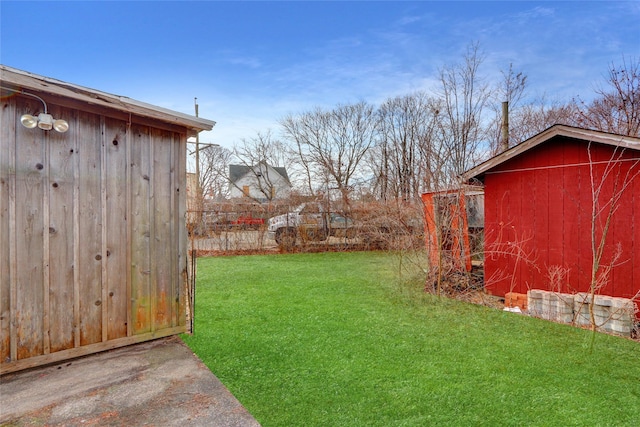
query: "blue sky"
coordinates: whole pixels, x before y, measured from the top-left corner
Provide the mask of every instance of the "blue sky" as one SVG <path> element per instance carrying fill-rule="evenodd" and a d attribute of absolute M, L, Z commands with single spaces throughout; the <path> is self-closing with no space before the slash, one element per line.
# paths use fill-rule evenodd
<path fill-rule="evenodd" d="M 478 42 L 485 58 L 481 71 L 487 81 L 497 80 L 510 63 L 529 77 L 529 96 L 546 95 L 548 100 L 568 101 L 577 94 L 588 101 L 612 61 L 619 63 L 623 56 L 640 58 L 640 1 L 575 1 L 553 2 L 505 1 L 442 2 L 338 1 L 309 2 L 261 1 L 250 2 L 192 1 L 100 1 L 38 2 L 1 0 L 0 5 L 0 60 L 2 64 L 80 85 L 128 97 L 189 114 L 194 112 L 194 97 L 198 98 L 200 116 L 218 122 L 214 130 L 201 135 L 201 140 L 230 147 L 241 138 L 251 138 L 257 131 L 276 130 L 279 118 L 311 109 L 364 100 L 377 104 L 391 96 L 406 94 L 416 90 L 435 90 L 438 68 L 460 61 L 469 43 Z"/>

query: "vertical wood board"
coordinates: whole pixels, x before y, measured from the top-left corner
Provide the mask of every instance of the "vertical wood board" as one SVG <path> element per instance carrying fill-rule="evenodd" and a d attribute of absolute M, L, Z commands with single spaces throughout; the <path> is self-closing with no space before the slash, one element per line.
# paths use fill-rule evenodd
<path fill-rule="evenodd" d="M 633 221 L 629 230 L 628 230 L 633 237 L 632 246 L 632 271 L 631 280 L 632 286 L 627 295 L 628 298 L 636 298 L 636 308 L 640 318 L 640 175 L 634 175 L 635 177 L 630 197 L 632 202 L 632 215 Z M 636 165 L 637 169 L 640 165 Z"/>
<path fill-rule="evenodd" d="M 107 194 L 105 207 L 106 217 L 106 251 L 105 256 L 106 272 L 107 310 L 108 322 L 107 339 L 111 340 L 127 336 L 128 309 L 127 288 L 127 273 L 128 269 L 127 260 L 127 230 L 128 226 L 127 211 L 127 176 L 125 172 L 127 168 L 126 147 L 127 142 L 126 133 L 126 123 L 106 118 L 105 123 L 105 140 L 104 138 L 106 157 L 104 163 L 106 180 L 105 185 Z"/>
<path fill-rule="evenodd" d="M 150 258 L 150 235 L 151 231 L 150 216 L 150 144 L 151 140 L 148 128 L 140 126 L 132 126 L 131 158 L 129 162 L 131 169 L 131 204 L 130 209 L 131 231 L 130 241 L 131 249 L 131 288 L 133 333 L 137 334 L 151 331 L 151 324 L 150 277 L 151 273 Z"/>
<path fill-rule="evenodd" d="M 548 279 L 550 263 L 549 254 L 549 250 L 553 247 L 562 246 L 563 235 L 554 235 L 549 232 L 550 212 L 549 197 L 550 189 L 549 170 L 545 167 L 551 163 L 550 153 L 546 150 L 540 150 L 536 155 L 534 159 L 534 167 L 538 169 L 536 173 L 533 173 L 534 187 L 534 194 L 533 203 L 528 207 L 533 211 L 532 236 L 532 244 L 535 249 L 535 265 L 530 265 L 529 270 L 532 277 L 531 284 L 527 289 L 539 289 L 548 286 Z"/>
<path fill-rule="evenodd" d="M 15 284 L 15 325 L 17 336 L 17 359 L 23 359 L 42 354 L 44 350 L 43 322 L 44 314 L 44 273 L 43 269 L 44 251 L 43 235 L 44 231 L 44 222 L 43 202 L 45 194 L 45 139 L 38 134 L 39 129 L 27 129 L 21 126 L 16 126 L 16 138 L 21 143 L 16 145 L 15 212 L 15 229 L 14 242 L 16 263 L 11 274 Z M 33 103 L 29 100 L 19 106 L 18 115 L 39 111 L 42 107 L 35 99 Z"/>
<path fill-rule="evenodd" d="M 49 261 L 49 303 L 48 312 L 50 319 L 49 323 L 50 351 L 54 352 L 74 347 L 74 330 L 73 326 L 74 312 L 74 297 L 73 293 L 74 271 L 74 254 L 72 242 L 74 241 L 74 180 L 75 174 L 74 139 L 73 134 L 76 129 L 71 129 L 65 134 L 50 134 L 47 146 L 49 153 L 49 175 L 47 185 L 49 204 L 49 220 L 48 224 L 49 244 L 49 253 L 45 255 Z M 56 117 L 64 117 L 70 120 L 74 118 L 71 110 L 56 110 Z"/>
<path fill-rule="evenodd" d="M 515 240 L 514 224 L 511 219 L 519 213 L 520 201 L 517 196 L 519 189 L 509 187 L 510 181 L 502 181 L 498 175 L 487 175 L 485 184 L 485 279 L 487 287 L 491 292 L 502 295 L 509 291 L 515 274 L 517 274 L 515 258 L 508 254 L 508 242 Z"/>
<path fill-rule="evenodd" d="M 15 224 L 11 222 L 13 213 L 9 209 L 15 206 L 15 196 L 14 192 L 15 180 L 15 163 L 16 102 L 15 98 L 2 99 L 2 107 L 0 111 L 0 361 L 9 360 L 11 356 L 11 325 L 12 321 L 11 302 L 11 286 L 12 280 L 11 259 L 14 254 L 11 245 L 13 241 L 12 236 L 15 232 Z"/>
<path fill-rule="evenodd" d="M 174 208 L 177 214 L 176 218 L 177 226 L 175 233 L 178 238 L 178 260 L 176 261 L 179 265 L 179 277 L 174 289 L 177 306 L 178 326 L 186 326 L 186 291 L 189 281 L 187 266 L 188 251 L 187 246 L 188 241 L 186 223 L 186 214 L 187 180 L 186 165 L 187 161 L 186 156 L 187 149 L 185 136 L 175 135 L 176 152 L 174 152 L 175 166 L 177 172 L 175 188 L 176 194 L 175 200 L 176 204 Z M 189 319 L 193 319 L 193 314 L 194 307 L 190 307 L 191 311 Z"/>
<path fill-rule="evenodd" d="M 547 183 L 548 193 L 548 231 L 549 241 L 547 247 L 547 266 L 551 273 L 555 268 L 565 272 L 565 263 L 564 254 L 566 250 L 566 241 L 568 236 L 565 228 L 571 217 L 565 214 L 564 168 L 552 168 L 548 170 L 548 179 Z M 557 283 L 550 283 L 551 286 L 558 286 L 558 292 L 569 292 L 566 288 L 566 277 L 562 278 L 558 275 L 559 271 L 556 270 L 555 275 L 548 278 L 556 277 Z M 561 163 L 564 161 L 564 151 L 562 148 L 560 151 L 556 151 L 553 156 L 549 156 L 550 161 L 555 160 Z"/>
<path fill-rule="evenodd" d="M 101 168 L 101 134 L 100 117 L 89 113 L 79 112 L 78 117 L 78 143 L 79 173 L 78 182 L 79 240 L 80 248 L 78 256 L 79 282 L 80 345 L 87 345 L 102 341 L 102 230 Z"/>
<path fill-rule="evenodd" d="M 171 197 L 173 190 L 171 170 L 175 167 L 171 164 L 172 139 L 170 133 L 163 131 L 155 131 L 153 140 L 159 142 L 153 145 L 153 192 L 154 196 L 153 200 L 154 240 L 152 259 L 157 261 L 154 267 L 153 283 L 155 287 L 154 296 L 154 328 L 163 328 L 171 326 L 172 284 L 172 271 L 178 267 L 175 262 L 171 262 L 171 248 L 177 242 L 177 238 L 171 235 L 172 228 L 171 224 L 172 214 Z"/>
<path fill-rule="evenodd" d="M 541 265 L 541 252 L 536 245 L 537 239 L 536 221 L 539 214 L 538 204 L 542 197 L 536 185 L 536 173 L 532 171 L 524 171 L 515 173 L 514 181 L 519 182 L 521 190 L 519 195 L 520 201 L 520 213 L 513 218 L 516 236 L 515 241 L 516 249 L 520 255 L 517 255 L 518 269 L 520 273 L 519 277 L 519 281 L 514 290 L 519 293 L 525 293 L 530 289 L 535 287 L 536 277 Z"/>

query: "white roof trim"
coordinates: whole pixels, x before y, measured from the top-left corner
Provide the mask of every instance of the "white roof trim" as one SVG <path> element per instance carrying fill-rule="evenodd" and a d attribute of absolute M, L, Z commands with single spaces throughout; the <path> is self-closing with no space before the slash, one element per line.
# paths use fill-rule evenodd
<path fill-rule="evenodd" d="M 572 138 L 636 150 L 640 150 L 640 138 L 619 135 L 562 125 L 555 125 L 538 134 L 465 172 L 461 176 L 464 183 L 511 159 L 527 151 L 556 136 L 562 136 Z"/>

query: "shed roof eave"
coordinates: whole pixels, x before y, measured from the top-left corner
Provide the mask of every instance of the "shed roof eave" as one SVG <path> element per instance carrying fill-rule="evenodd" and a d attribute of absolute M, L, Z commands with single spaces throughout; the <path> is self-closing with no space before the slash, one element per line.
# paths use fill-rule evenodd
<path fill-rule="evenodd" d="M 0 82 L 5 86 L 10 85 L 20 90 L 31 90 L 64 97 L 125 112 L 159 120 L 173 124 L 183 126 L 189 129 L 191 136 L 199 132 L 212 130 L 216 123 L 215 121 L 189 115 L 149 104 L 126 97 L 112 94 L 46 77 L 0 64 Z"/>
<path fill-rule="evenodd" d="M 598 131 L 557 124 L 550 127 L 536 135 L 501 153 L 465 172 L 461 176 L 463 182 L 468 182 L 481 176 L 486 172 L 495 167 L 523 153 L 556 136 L 563 136 L 588 141 L 636 150 L 640 150 L 640 138 L 614 134 Z"/>

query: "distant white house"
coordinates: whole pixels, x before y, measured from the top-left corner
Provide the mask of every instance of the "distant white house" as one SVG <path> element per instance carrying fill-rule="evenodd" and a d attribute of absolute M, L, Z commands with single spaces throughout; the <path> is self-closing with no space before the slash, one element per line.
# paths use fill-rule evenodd
<path fill-rule="evenodd" d="M 285 198 L 289 196 L 291 188 L 291 184 L 285 167 L 274 167 L 269 165 L 265 162 L 261 162 L 254 166 L 238 165 L 229 165 L 230 194 L 231 198 L 248 198 L 262 202 L 272 200 Z"/>

